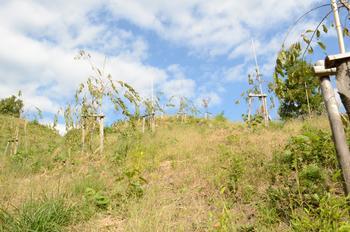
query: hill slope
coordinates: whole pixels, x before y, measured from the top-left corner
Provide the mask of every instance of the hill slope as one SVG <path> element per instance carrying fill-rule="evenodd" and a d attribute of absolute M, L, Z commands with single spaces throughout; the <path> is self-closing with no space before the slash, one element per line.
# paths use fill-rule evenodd
<path fill-rule="evenodd" d="M 322 200 L 327 193 L 331 194 L 333 201 L 343 199 L 337 175 L 333 181 L 327 177 L 338 170 L 331 165 L 335 158 L 334 149 L 330 146 L 327 163 L 313 160 L 304 164 L 306 156 L 317 156 L 315 144 L 329 144 L 328 121 L 324 118 L 315 118 L 307 122 L 293 121 L 282 124 L 272 123 L 269 129 L 261 128 L 250 129 L 242 124 L 219 121 L 192 120 L 185 123 L 177 122 L 173 119 L 159 121 L 155 133 L 147 132 L 143 134 L 126 127 L 106 128 L 105 151 L 103 155 L 86 151 L 82 153 L 80 145 L 80 131 L 74 131 L 62 138 L 50 129 L 31 124 L 28 135 L 30 143 L 27 154 L 22 145 L 16 155 L 1 155 L 0 192 L 0 230 L 23 231 L 33 229 L 46 232 L 50 228 L 66 231 L 287 231 L 291 230 L 308 231 L 307 220 L 314 218 L 316 222 L 319 214 L 306 214 L 303 218 L 295 215 L 301 209 L 316 209 L 322 207 L 321 200 L 312 207 L 308 196 L 317 194 Z M 335 228 L 346 227 L 347 216 L 341 214 L 348 209 L 338 205 L 335 212 L 341 215 L 337 218 L 332 214 L 320 217 L 331 219 L 329 224 L 320 224 L 318 228 L 326 228 L 333 223 Z M 299 186 L 294 199 L 284 202 L 282 197 L 274 192 L 287 191 L 287 196 L 294 196 L 289 186 L 295 186 L 297 182 Z M 10 129 L 1 129 L 1 146 L 5 145 Z M 310 188 L 324 186 L 324 192 L 307 192 L 302 186 Z M 289 139 L 293 136 L 304 141 L 295 143 Z M 300 160 L 300 165 L 293 166 L 294 160 Z M 9 127 L 11 123 L 5 122 L 2 127 Z M 316 177 L 312 183 L 305 182 L 311 178 Z M 323 171 L 318 178 L 318 167 Z M 92 139 L 95 147 L 97 138 Z M 288 162 L 283 157 L 288 154 Z M 332 202 L 324 200 L 326 205 Z M 304 166 L 310 167 L 311 173 Z"/>

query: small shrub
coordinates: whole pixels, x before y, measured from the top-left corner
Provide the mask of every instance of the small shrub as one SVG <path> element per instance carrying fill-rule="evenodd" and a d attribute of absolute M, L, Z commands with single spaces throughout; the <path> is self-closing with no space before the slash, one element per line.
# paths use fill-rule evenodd
<path fill-rule="evenodd" d="M 243 161 L 242 159 L 237 157 L 233 157 L 230 161 L 230 164 L 227 170 L 228 174 L 227 184 L 228 190 L 232 193 L 236 193 L 236 192 L 238 188 L 238 182 L 241 177 L 243 174 L 244 170 Z"/>
<path fill-rule="evenodd" d="M 90 202 L 97 207 L 101 209 L 107 209 L 108 205 L 109 207 L 110 200 L 105 194 L 100 191 L 96 191 L 95 189 L 91 188 L 86 188 L 85 193 L 85 199 L 89 202 Z"/>
<path fill-rule="evenodd" d="M 147 182 L 140 174 L 140 172 L 136 169 L 126 169 L 117 180 L 118 184 L 116 186 L 113 190 L 113 199 L 115 199 L 114 203 L 117 208 L 122 207 L 126 204 L 127 204 L 129 200 L 137 200 L 141 198 L 144 194 L 144 186 Z"/>
<path fill-rule="evenodd" d="M 118 145 L 115 152 L 112 156 L 112 161 L 118 164 L 121 164 L 125 159 L 128 155 L 131 152 L 136 149 L 137 149 L 140 144 L 141 135 L 136 131 L 129 128 L 125 128 L 127 129 L 122 130 L 119 132 L 118 141 Z"/>
<path fill-rule="evenodd" d="M 227 120 L 227 119 L 224 115 L 224 111 L 223 111 L 214 117 L 214 121 L 219 122 L 226 122 Z"/>
<path fill-rule="evenodd" d="M 267 198 L 268 206 L 272 211 L 276 212 L 278 218 L 291 226 L 296 231 L 337 231 L 341 226 L 345 227 L 348 226 L 345 222 L 350 219 L 348 214 L 349 208 L 346 197 L 335 194 L 341 191 L 339 188 L 342 182 L 339 176 L 339 171 L 334 146 L 330 134 L 326 132 L 307 127 L 305 127 L 302 134 L 291 138 L 283 150 L 275 154 L 274 159 L 268 166 L 268 170 L 271 175 L 271 183 L 267 191 Z"/>

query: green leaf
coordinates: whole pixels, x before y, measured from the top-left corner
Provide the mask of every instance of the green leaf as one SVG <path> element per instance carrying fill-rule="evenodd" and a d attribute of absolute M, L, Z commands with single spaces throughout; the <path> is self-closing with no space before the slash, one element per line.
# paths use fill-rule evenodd
<path fill-rule="evenodd" d="M 321 49 L 325 51 L 326 49 L 326 45 L 320 41 L 317 42 Z"/>
<path fill-rule="evenodd" d="M 308 52 L 309 54 L 313 54 L 314 51 L 312 47 L 311 46 L 308 50 Z"/>
<path fill-rule="evenodd" d="M 322 33 L 318 30 L 317 29 L 316 34 L 317 38 L 320 38 L 321 34 Z"/>
<path fill-rule="evenodd" d="M 309 40 L 310 39 L 305 36 L 303 36 L 303 40 L 308 44 L 310 44 L 311 41 Z"/>
<path fill-rule="evenodd" d="M 344 35 L 349 37 L 350 35 L 349 29 L 345 27 L 343 30 L 343 33 Z"/>
<path fill-rule="evenodd" d="M 322 26 L 324 33 L 328 33 L 328 29 L 326 25 L 324 23 Z"/>

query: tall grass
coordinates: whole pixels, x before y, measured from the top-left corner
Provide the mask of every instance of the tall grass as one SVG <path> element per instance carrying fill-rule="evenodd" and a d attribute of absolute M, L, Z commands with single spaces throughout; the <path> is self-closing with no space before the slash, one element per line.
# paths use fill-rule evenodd
<path fill-rule="evenodd" d="M 45 232 L 61 231 L 63 227 L 68 225 L 72 222 L 75 208 L 65 202 L 63 198 L 45 198 L 38 200 L 31 200 L 25 203 L 21 208 L 15 209 L 10 209 L 0 208 L 0 231 L 4 231 L 23 232 L 30 231 Z"/>

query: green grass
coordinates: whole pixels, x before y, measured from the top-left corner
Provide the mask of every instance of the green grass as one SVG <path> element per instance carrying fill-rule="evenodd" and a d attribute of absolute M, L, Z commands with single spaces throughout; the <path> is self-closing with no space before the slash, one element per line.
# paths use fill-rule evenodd
<path fill-rule="evenodd" d="M 46 232 L 61 231 L 62 227 L 68 225 L 72 222 L 75 208 L 67 204 L 62 198 L 52 199 L 45 198 L 40 200 L 32 201 L 25 202 L 20 208 L 10 209 L 0 209 L 0 231 L 4 231 L 23 232 L 28 231 Z"/>

